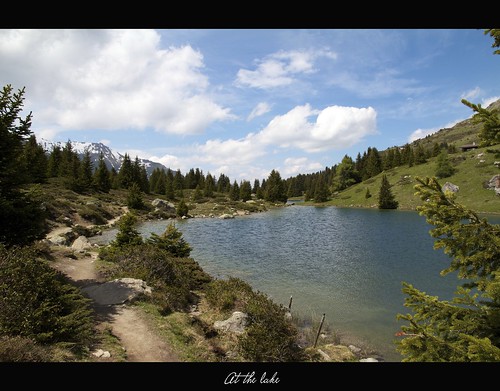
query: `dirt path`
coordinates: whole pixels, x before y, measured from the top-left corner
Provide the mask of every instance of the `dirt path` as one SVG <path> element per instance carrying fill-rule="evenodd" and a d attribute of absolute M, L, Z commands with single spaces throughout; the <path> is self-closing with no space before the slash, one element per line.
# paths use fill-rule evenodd
<path fill-rule="evenodd" d="M 97 327 L 101 329 L 105 327 L 111 328 L 111 333 L 120 339 L 120 343 L 127 353 L 127 361 L 134 362 L 167 362 L 180 361 L 178 357 L 166 343 L 154 330 L 145 318 L 140 308 L 124 305 L 112 305 L 104 306 L 94 305 L 99 323 Z M 95 267 L 95 262 L 98 253 L 90 251 L 90 256 L 79 254 L 77 259 L 72 259 L 64 256 L 64 251 L 54 251 L 55 260 L 52 266 L 65 274 L 81 288 L 88 285 L 100 283 Z"/>

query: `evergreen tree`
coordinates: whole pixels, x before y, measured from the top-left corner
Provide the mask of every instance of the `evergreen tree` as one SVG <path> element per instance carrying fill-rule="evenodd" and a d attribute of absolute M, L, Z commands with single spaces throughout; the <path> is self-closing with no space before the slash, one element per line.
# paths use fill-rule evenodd
<path fill-rule="evenodd" d="M 245 180 L 241 182 L 239 194 L 239 198 L 244 202 L 251 200 L 251 185 L 249 181 L 248 181 Z"/>
<path fill-rule="evenodd" d="M 444 148 L 440 153 L 437 158 L 437 166 L 435 174 L 438 178 L 445 178 L 450 176 L 454 174 L 455 170 L 451 164 L 449 160 L 447 151 Z"/>
<path fill-rule="evenodd" d="M 141 165 L 140 169 L 139 182 L 140 190 L 147 194 L 149 194 L 150 190 L 149 185 L 149 181 L 146 169 L 144 165 Z"/>
<path fill-rule="evenodd" d="M 177 216 L 181 217 L 186 216 L 188 215 L 189 209 L 183 198 L 179 201 L 178 207 L 177 205 L 176 212 Z"/>
<path fill-rule="evenodd" d="M 204 182 L 204 191 L 203 193 L 205 197 L 213 197 L 213 193 L 215 189 L 215 181 L 211 174 L 209 172 Z"/>
<path fill-rule="evenodd" d="M 159 169 L 158 168 L 159 174 L 160 172 L 159 177 L 155 187 L 153 191 L 158 194 L 166 194 L 167 192 L 167 184 L 166 186 L 167 177 L 164 171 Z M 173 187 L 172 189 L 172 195 L 173 193 Z M 170 184 L 172 183 L 171 181 Z"/>
<path fill-rule="evenodd" d="M 49 156 L 47 168 L 47 176 L 51 178 L 54 177 L 60 176 L 61 172 L 61 168 L 60 167 L 62 159 L 62 152 L 61 148 L 57 145 L 55 145 L 52 150 Z"/>
<path fill-rule="evenodd" d="M 98 166 L 94 173 L 93 178 L 93 184 L 95 188 L 99 191 L 106 193 L 110 192 L 111 186 L 111 181 L 110 174 L 105 163 L 104 156 L 102 152 L 101 152 L 99 157 Z"/>
<path fill-rule="evenodd" d="M 326 202 L 328 199 L 328 190 L 325 181 L 324 181 L 322 176 L 320 175 L 317 180 L 315 186 L 314 197 L 314 201 L 318 203 Z"/>
<path fill-rule="evenodd" d="M 45 226 L 45 216 L 40 204 L 31 193 L 24 193 L 20 192 L 20 186 L 26 183 L 27 179 L 22 162 L 23 156 L 23 144 L 31 136 L 31 120 L 33 114 L 29 113 L 24 119 L 20 115 L 23 109 L 25 88 L 21 89 L 16 93 L 8 84 L 2 90 L 0 94 L 0 242 L 8 246 L 18 244 L 26 244 L 43 237 Z"/>
<path fill-rule="evenodd" d="M 417 146 L 416 151 L 414 151 L 414 164 L 418 165 L 426 163 L 427 159 L 426 158 L 426 153 L 421 143 L 420 142 Z"/>
<path fill-rule="evenodd" d="M 93 182 L 93 165 L 91 160 L 89 151 L 87 150 L 84 155 L 83 159 L 79 165 L 79 168 L 77 180 L 77 187 L 79 191 L 87 191 L 91 189 Z"/>
<path fill-rule="evenodd" d="M 197 185 L 193 194 L 193 201 L 196 201 L 194 202 L 201 200 L 203 198 L 203 194 L 202 193 L 199 185 Z"/>
<path fill-rule="evenodd" d="M 234 201 L 238 201 L 239 199 L 240 191 L 238 183 L 235 180 L 232 185 L 230 189 L 229 196 L 230 200 Z"/>
<path fill-rule="evenodd" d="M 133 185 L 134 181 L 134 171 L 132 162 L 129 155 L 125 152 L 121 166 L 118 172 L 118 177 L 119 187 L 127 189 Z"/>
<path fill-rule="evenodd" d="M 343 190 L 359 182 L 359 174 L 356 170 L 352 158 L 347 155 L 345 155 L 336 170 L 335 189 L 339 191 Z"/>
<path fill-rule="evenodd" d="M 383 162 L 382 165 L 384 170 L 388 170 L 394 167 L 395 167 L 394 162 L 395 152 L 394 148 L 389 148 L 391 149 L 388 149 L 383 159 L 382 158 Z"/>
<path fill-rule="evenodd" d="M 376 148 L 368 148 L 367 158 L 366 163 L 364 170 L 363 180 L 373 177 L 379 174 L 382 170 L 381 158 L 379 153 Z"/>
<path fill-rule="evenodd" d="M 42 183 L 46 182 L 47 178 L 48 159 L 43 147 L 37 143 L 35 135 L 31 135 L 26 143 L 25 143 L 23 151 L 23 163 L 26 168 L 27 178 L 27 182 L 32 183 Z"/>
<path fill-rule="evenodd" d="M 134 182 L 130 187 L 128 192 L 127 199 L 127 206 L 131 209 L 143 209 L 145 205 L 143 199 L 141 190 L 138 184 Z"/>
<path fill-rule="evenodd" d="M 427 222 L 435 227 L 429 233 L 436 239 L 434 249 L 442 248 L 452 259 L 449 268 L 441 272 L 442 276 L 457 271 L 457 277 L 465 282 L 457 288 L 455 297 L 448 302 L 420 291 L 408 283 L 404 283 L 403 292 L 407 295 L 405 306 L 412 310 L 412 313 L 398 315 L 398 319 L 408 322 L 397 335 L 404 338 L 397 343 L 398 350 L 404 355 L 404 361 L 500 361 L 500 225 L 492 225 L 484 218 L 479 218 L 477 214 L 456 202 L 453 193 L 445 194 L 435 178 L 416 179 L 420 183 L 414 187 L 424 203 L 416 209 L 426 217 Z"/>
<path fill-rule="evenodd" d="M 252 193 L 257 194 L 258 190 L 259 192 L 260 187 L 260 183 L 259 179 L 255 179 L 254 182 L 252 190 Z"/>
<path fill-rule="evenodd" d="M 392 195 L 391 186 L 386 175 L 383 175 L 379 193 L 379 197 L 378 204 L 379 209 L 395 209 L 398 207 L 398 203 L 395 199 L 393 193 Z"/>
<path fill-rule="evenodd" d="M 493 36 L 494 41 L 492 45 L 492 48 L 500 48 L 500 29 L 485 29 L 484 32 L 485 35 L 489 34 L 492 38 Z M 496 54 L 500 55 L 500 49 L 498 49 L 493 52 L 495 54 Z"/>
<path fill-rule="evenodd" d="M 165 189 L 165 194 L 167 198 L 168 199 L 172 200 L 175 198 L 174 181 L 174 177 L 172 171 L 169 169 L 166 174 L 165 182 L 166 180 Z"/>
<path fill-rule="evenodd" d="M 164 233 L 160 236 L 154 233 L 152 233 L 150 238 L 146 241 L 149 243 L 154 245 L 154 246 L 167 251 L 176 257 L 189 257 L 192 249 L 188 243 L 184 239 L 181 232 L 176 228 L 174 223 L 170 223 Z"/>
<path fill-rule="evenodd" d="M 112 167 L 109 174 L 110 178 L 111 188 L 114 189 L 119 189 L 120 185 L 119 176 L 118 178 L 118 173 L 114 167 Z"/>
<path fill-rule="evenodd" d="M 266 186 L 264 192 L 264 200 L 271 202 L 279 202 L 286 203 L 287 199 L 286 191 L 284 183 L 279 172 L 273 169 L 269 175 L 266 182 Z"/>
<path fill-rule="evenodd" d="M 134 214 L 129 212 L 120 218 L 119 224 L 119 230 L 114 240 L 109 244 L 113 247 L 121 248 L 125 246 L 135 245 L 139 245 L 143 243 L 142 238 L 138 231 L 134 228 L 136 223 L 137 223 L 137 219 Z"/>
<path fill-rule="evenodd" d="M 465 98 L 460 101 L 465 105 L 471 108 L 475 113 L 471 119 L 476 123 L 482 123 L 482 128 L 479 134 L 479 138 L 481 139 L 481 146 L 489 146 L 494 145 L 500 143 L 500 113 L 498 109 L 487 110 L 487 109 L 481 107 L 481 104 L 475 104 L 468 102 Z"/>
<path fill-rule="evenodd" d="M 401 165 L 402 164 L 402 160 L 400 148 L 398 147 L 396 147 L 394 151 L 394 154 L 393 167 L 397 167 Z"/>
<path fill-rule="evenodd" d="M 441 152 L 441 147 L 436 141 L 433 146 L 432 153 L 432 157 L 437 157 Z"/>

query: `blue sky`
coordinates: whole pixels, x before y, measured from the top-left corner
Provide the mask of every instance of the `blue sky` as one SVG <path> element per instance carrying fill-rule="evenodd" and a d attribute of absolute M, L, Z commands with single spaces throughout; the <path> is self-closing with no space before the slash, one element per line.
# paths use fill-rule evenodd
<path fill-rule="evenodd" d="M 224 173 L 234 180 L 266 178 L 272 169 L 277 169 L 284 178 L 301 173 L 315 172 L 338 163 L 346 153 L 354 158 L 371 146 L 380 150 L 407 142 L 470 117 L 473 112 L 460 102 L 461 98 L 486 105 L 500 98 L 500 56 L 493 54 L 493 39 L 478 29 L 381 29 L 327 29 L 305 30 L 294 29 L 76 30 L 0 30 L 0 82 L 17 88 L 26 87 L 25 110 L 33 112 L 33 130 L 37 137 L 55 141 L 101 141 L 116 151 L 157 161 L 183 172 L 196 167 L 216 175 Z"/>

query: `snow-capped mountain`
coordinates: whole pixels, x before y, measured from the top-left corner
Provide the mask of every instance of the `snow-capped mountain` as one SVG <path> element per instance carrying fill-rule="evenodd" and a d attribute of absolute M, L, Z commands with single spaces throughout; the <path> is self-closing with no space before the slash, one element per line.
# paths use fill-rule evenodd
<path fill-rule="evenodd" d="M 124 156 L 118 152 L 114 152 L 107 146 L 101 143 L 87 142 L 70 141 L 73 151 L 75 151 L 81 160 L 86 151 L 89 151 L 91 160 L 96 168 L 98 163 L 100 154 L 103 154 L 106 165 L 109 169 L 114 168 L 117 172 L 120 169 Z M 160 163 L 154 162 L 150 160 L 141 158 L 139 158 L 140 163 L 145 166 L 148 177 L 152 173 L 155 168 L 167 170 L 165 166 Z M 66 142 L 53 142 L 42 139 L 38 141 L 43 147 L 47 153 L 51 152 L 54 146 L 58 145 L 61 149 L 65 146 Z M 132 163 L 135 159 L 135 156 L 130 156 Z"/>

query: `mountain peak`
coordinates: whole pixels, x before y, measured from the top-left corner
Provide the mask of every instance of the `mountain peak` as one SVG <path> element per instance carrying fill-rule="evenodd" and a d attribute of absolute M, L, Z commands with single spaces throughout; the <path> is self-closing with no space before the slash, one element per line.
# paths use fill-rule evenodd
<path fill-rule="evenodd" d="M 84 157 L 83 156 L 87 151 L 90 153 L 90 157 L 94 167 L 97 167 L 100 155 L 102 152 L 107 168 L 111 170 L 113 168 L 118 172 L 123 162 L 124 155 L 113 151 L 111 148 L 100 142 L 91 142 L 69 141 L 73 149 L 78 155 L 80 159 Z M 160 163 L 138 157 L 140 164 L 145 166 L 148 176 L 150 176 L 154 169 L 158 168 L 166 170 L 168 169 Z M 65 146 L 66 142 L 52 142 L 42 138 L 39 142 L 48 154 L 55 146 L 59 146 L 61 149 Z M 131 156 L 133 161 L 136 158 Z"/>

